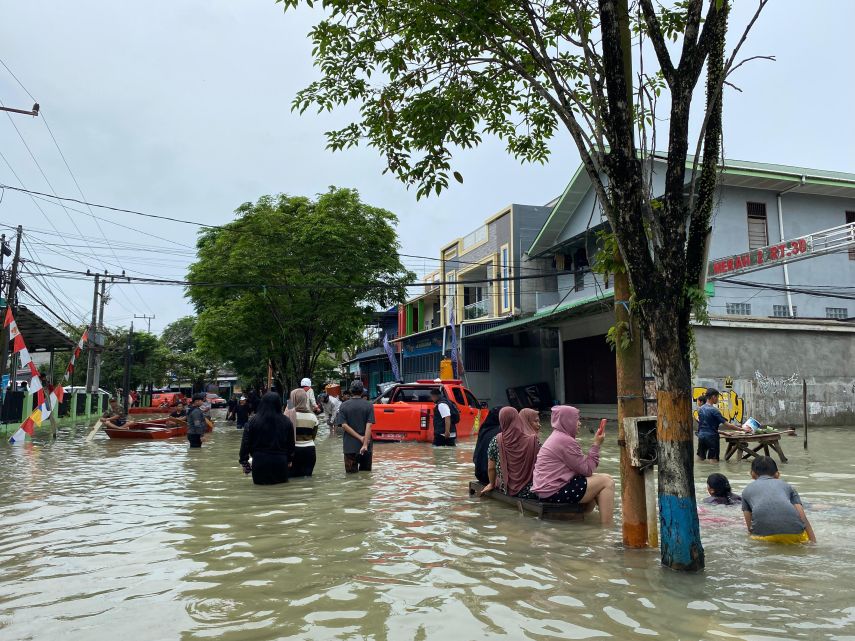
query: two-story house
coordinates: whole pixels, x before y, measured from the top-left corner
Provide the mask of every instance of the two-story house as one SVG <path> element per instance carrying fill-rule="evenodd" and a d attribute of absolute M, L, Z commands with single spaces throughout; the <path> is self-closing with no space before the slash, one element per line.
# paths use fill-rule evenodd
<path fill-rule="evenodd" d="M 399 338 L 402 354 L 402 375 L 405 380 L 437 377 L 441 356 L 449 354 L 451 347 L 450 325 L 453 317 L 468 385 L 485 401 L 491 398 L 487 380 L 491 365 L 489 347 L 480 341 L 469 341 L 467 336 L 498 325 L 522 313 L 532 313 L 536 306 L 536 289 L 541 286 L 541 273 L 550 269 L 549 261 L 525 261 L 525 252 L 552 210 L 551 206 L 538 206 L 511 204 L 487 219 L 475 230 L 451 241 L 441 248 L 439 255 L 439 269 L 426 277 L 424 287 L 399 308 Z"/>
<path fill-rule="evenodd" d="M 755 252 L 764 247 L 792 239 L 803 240 L 806 258 L 797 262 L 773 261 L 773 266 L 740 277 L 728 278 L 726 273 L 712 275 L 707 285 L 710 324 L 696 324 L 698 366 L 693 374 L 697 388 L 728 385 L 743 403 L 764 422 L 800 422 L 802 378 L 808 381 L 812 419 L 818 423 L 853 422 L 855 411 L 851 389 L 855 389 L 855 323 L 844 321 L 855 316 L 852 293 L 855 282 L 855 250 L 852 245 L 823 255 L 811 234 L 832 228 L 855 241 L 855 175 L 801 168 L 728 160 L 723 163 L 710 243 L 710 258 Z M 472 336 L 495 344 L 511 336 L 519 344 L 545 332 L 552 332 L 554 347 L 543 347 L 541 357 L 545 363 L 559 362 L 554 382 L 557 399 L 580 406 L 590 415 L 612 414 L 616 403 L 615 358 L 604 337 L 614 322 L 612 289 L 608 280 L 590 270 L 598 252 L 597 231 L 609 228 L 586 172 L 579 168 L 526 252 L 531 260 L 550 260 L 555 273 L 543 282 L 535 313 Z M 654 157 L 649 164 L 654 196 L 661 194 L 665 168 L 664 157 Z M 509 379 L 495 385 L 517 384 Z"/>

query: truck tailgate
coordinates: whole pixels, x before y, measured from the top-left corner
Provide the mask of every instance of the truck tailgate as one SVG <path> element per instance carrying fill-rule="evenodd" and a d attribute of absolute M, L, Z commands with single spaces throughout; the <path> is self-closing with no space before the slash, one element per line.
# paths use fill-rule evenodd
<path fill-rule="evenodd" d="M 430 427 L 429 412 L 423 404 L 397 403 L 390 404 L 376 404 L 374 408 L 375 423 L 372 429 L 372 440 L 379 441 L 396 441 L 429 440 Z"/>

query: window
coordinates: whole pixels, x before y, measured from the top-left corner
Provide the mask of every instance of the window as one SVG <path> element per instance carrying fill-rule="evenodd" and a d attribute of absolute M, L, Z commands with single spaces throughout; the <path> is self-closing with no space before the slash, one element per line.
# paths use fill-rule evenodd
<path fill-rule="evenodd" d="M 847 211 L 845 214 L 847 224 L 851 224 L 855 223 L 855 211 Z M 848 255 L 850 260 L 855 260 L 855 248 L 850 248 L 848 251 Z"/>
<path fill-rule="evenodd" d="M 787 305 L 773 305 L 773 317 L 780 318 L 785 318 L 790 317 L 789 313 L 789 309 Z M 797 306 L 793 306 L 793 310 L 792 317 L 795 318 L 797 317 Z"/>
<path fill-rule="evenodd" d="M 452 391 L 454 398 L 454 400 L 458 405 L 463 406 L 465 405 L 465 401 L 462 390 L 457 387 L 453 387 Z"/>
<path fill-rule="evenodd" d="M 469 406 L 473 408 L 480 408 L 480 404 L 476 397 L 468 390 L 464 390 L 464 393 L 468 402 Z"/>
<path fill-rule="evenodd" d="M 484 242 L 488 239 L 488 227 L 485 225 L 464 237 L 461 242 L 461 252 L 465 251 L 474 246 Z"/>
<path fill-rule="evenodd" d="M 751 314 L 751 305 L 747 303 L 726 303 L 726 313 L 729 315 L 746 315 L 746 316 Z"/>
<path fill-rule="evenodd" d="M 747 202 L 747 209 L 748 235 L 749 249 L 751 250 L 761 248 L 769 244 L 768 237 L 766 203 Z"/>
<path fill-rule="evenodd" d="M 509 247 L 507 244 L 502 246 L 500 253 L 501 294 L 502 311 L 509 311 L 511 307 L 510 292 L 510 264 Z"/>
<path fill-rule="evenodd" d="M 826 314 L 826 318 L 833 319 L 844 319 L 848 318 L 848 312 L 847 308 L 829 307 L 825 307 Z"/>

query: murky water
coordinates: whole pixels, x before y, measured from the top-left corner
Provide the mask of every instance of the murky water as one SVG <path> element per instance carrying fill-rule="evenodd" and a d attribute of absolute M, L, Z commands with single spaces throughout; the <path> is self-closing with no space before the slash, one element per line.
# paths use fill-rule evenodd
<path fill-rule="evenodd" d="M 394 444 L 376 448 L 374 473 L 344 477 L 340 437 L 319 442 L 316 477 L 273 487 L 254 487 L 236 463 L 240 434 L 221 423 L 201 451 L 188 451 L 184 442 L 82 441 L 81 433 L 62 432 L 54 444 L 1 449 L 0 639 L 78 640 L 255 639 L 495 640 L 621 638 L 783 640 L 787 639 L 855 640 L 855 542 L 850 532 L 855 512 L 855 464 L 849 456 L 855 436 L 851 430 L 812 431 L 810 453 L 803 453 L 800 439 L 787 439 L 785 477 L 799 488 L 821 543 L 813 547 L 775 547 L 748 541 L 738 508 L 706 508 L 701 515 L 708 570 L 702 575 L 683 575 L 661 569 L 656 551 L 623 551 L 618 528 L 605 530 L 594 524 L 542 522 L 494 502 L 467 497 L 472 442 L 441 451 L 424 444 Z M 747 464 L 721 464 L 737 491 L 747 482 Z M 617 447 L 610 437 L 601 469 L 615 472 Z"/>

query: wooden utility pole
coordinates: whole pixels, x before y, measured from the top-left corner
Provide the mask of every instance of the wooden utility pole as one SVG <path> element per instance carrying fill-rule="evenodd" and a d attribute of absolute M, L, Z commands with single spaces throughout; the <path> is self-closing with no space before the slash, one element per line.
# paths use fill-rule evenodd
<path fill-rule="evenodd" d="M 620 449 L 622 532 L 624 546 L 632 548 L 642 548 L 648 545 L 647 518 L 656 518 L 655 514 L 647 515 L 644 477 L 640 471 L 632 466 L 625 445 L 624 418 L 644 416 L 643 347 L 642 333 L 636 316 L 632 314 L 630 308 L 631 288 L 620 252 L 616 251 L 615 259 L 617 264 L 614 276 L 614 299 L 617 334 L 615 344 L 617 383 L 617 401 L 618 441 Z M 629 105 L 633 105 L 633 91 L 630 26 L 627 0 L 618 0 L 618 18 L 620 22 L 621 43 L 627 90 L 626 98 Z M 628 336 L 629 340 L 625 348 L 623 336 Z"/>
<path fill-rule="evenodd" d="M 6 293 L 5 305 L 3 311 L 3 318 L 0 322 L 0 324 L 5 323 L 5 319 L 7 312 L 10 308 L 14 308 L 16 300 L 16 291 L 18 283 L 18 272 L 20 260 L 20 251 L 22 235 L 22 226 L 18 225 L 16 232 L 16 245 L 12 263 L 11 272 L 9 283 Z M 0 335 L 0 374 L 0 382 L 6 373 L 6 367 L 9 354 L 9 331 L 7 327 L 3 326 Z M 13 390 L 15 381 L 15 367 L 9 369 L 10 374 L 9 378 Z M 5 396 L 5 388 L 2 395 Z"/>

